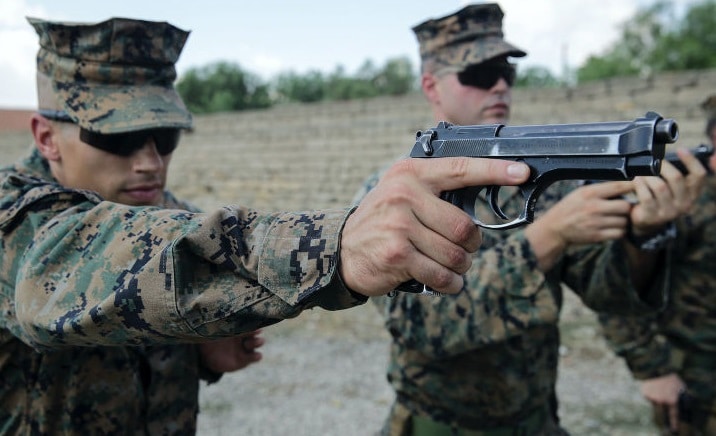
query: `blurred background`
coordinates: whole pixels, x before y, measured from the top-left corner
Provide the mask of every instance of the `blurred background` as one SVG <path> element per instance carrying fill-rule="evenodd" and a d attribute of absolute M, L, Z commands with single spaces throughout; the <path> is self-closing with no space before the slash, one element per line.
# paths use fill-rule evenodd
<path fill-rule="evenodd" d="M 433 124 L 432 115 L 417 86 L 418 70 L 417 44 L 409 28 L 429 17 L 439 17 L 460 8 L 464 2 L 414 0 L 390 2 L 302 2 L 293 6 L 267 0 L 259 7 L 242 2 L 173 3 L 171 10 L 154 2 L 124 1 L 120 4 L 83 1 L 2 0 L 0 12 L 0 164 L 7 165 L 24 154 L 31 145 L 28 120 L 35 103 L 34 67 L 38 39 L 24 19 L 25 15 L 72 21 L 98 21 L 115 15 L 169 21 L 192 32 L 180 61 L 178 88 L 196 116 L 194 130 L 186 132 L 174 156 L 168 185 L 175 194 L 207 210 L 225 204 L 241 204 L 263 210 L 296 210 L 347 206 L 365 176 L 411 150 L 415 132 Z M 631 120 L 653 110 L 680 123 L 681 138 L 675 146 L 691 147 L 706 141 L 703 130 L 716 95 L 716 1 L 647 2 L 643 1 L 523 2 L 499 1 L 505 13 L 506 38 L 530 53 L 518 63 L 518 81 L 513 93 L 513 125 Z M 316 310 L 265 330 L 264 361 L 201 390 L 200 434 L 292 435 L 370 435 L 379 428 L 393 397 L 384 376 L 389 340 L 374 309 L 369 304 L 358 309 L 334 313 Z M 560 326 L 563 337 L 558 388 L 563 425 L 576 435 L 653 435 L 647 406 L 621 360 L 606 349 L 591 312 L 568 292 Z"/>

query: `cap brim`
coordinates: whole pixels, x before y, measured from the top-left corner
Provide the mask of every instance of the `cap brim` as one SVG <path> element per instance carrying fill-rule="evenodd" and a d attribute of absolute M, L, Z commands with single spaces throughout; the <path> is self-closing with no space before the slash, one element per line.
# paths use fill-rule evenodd
<path fill-rule="evenodd" d="M 461 69 L 499 57 L 524 57 L 527 53 L 498 37 L 492 38 L 485 38 L 472 42 L 455 46 L 444 50 L 437 58 L 440 63 Z"/>
<path fill-rule="evenodd" d="M 86 85 L 74 83 L 55 83 L 55 93 L 61 108 L 82 127 L 91 131 L 108 134 L 153 128 L 191 128 L 193 118 L 175 89 L 152 85 L 132 86 Z"/>

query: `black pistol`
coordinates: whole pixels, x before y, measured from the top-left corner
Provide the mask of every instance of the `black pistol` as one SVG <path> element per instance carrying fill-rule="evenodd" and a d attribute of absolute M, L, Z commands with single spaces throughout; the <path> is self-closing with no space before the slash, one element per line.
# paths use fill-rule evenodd
<path fill-rule="evenodd" d="M 678 137 L 678 127 L 674 119 L 665 119 L 655 112 L 648 112 L 644 117 L 629 121 L 544 125 L 506 126 L 501 124 L 462 126 L 441 122 L 434 128 L 418 132 L 410 158 L 472 157 L 504 159 L 524 162 L 531 168 L 529 180 L 518 187 L 525 202 L 519 217 L 507 217 L 498 204 L 499 186 L 476 186 L 443 193 L 442 198 L 460 207 L 471 216 L 476 225 L 491 229 L 508 229 L 531 223 L 534 219 L 534 212 L 537 199 L 547 186 L 559 180 L 630 180 L 637 176 L 648 176 L 659 175 L 666 144 L 675 142 Z M 475 213 L 475 203 L 483 190 L 494 214 L 503 222 L 488 224 L 480 220 Z"/>
<path fill-rule="evenodd" d="M 714 145 L 701 144 L 696 147 L 689 149 L 693 155 L 697 158 L 706 169 L 709 174 L 714 174 L 709 165 L 709 160 L 714 153 Z M 683 163 L 679 158 L 675 151 L 669 151 L 665 153 L 665 159 L 682 172 L 682 174 L 687 174 L 688 172 Z"/>
<path fill-rule="evenodd" d="M 491 229 L 509 229 L 533 222 L 536 202 L 540 194 L 551 184 L 560 180 L 630 180 L 637 176 L 659 176 L 666 144 L 676 142 L 679 128 L 673 119 L 665 119 L 655 112 L 648 112 L 644 117 L 629 121 L 544 125 L 506 126 L 501 124 L 462 126 L 441 122 L 434 128 L 417 132 L 414 146 L 410 154 L 411 158 L 470 157 L 503 159 L 524 162 L 530 167 L 531 174 L 528 180 L 518 187 L 524 200 L 524 206 L 519 216 L 510 218 L 500 209 L 498 201 L 500 186 L 475 186 L 442 193 L 441 198 L 461 208 L 472 217 L 473 222 L 480 227 Z M 475 206 L 483 189 L 491 210 L 501 222 L 489 225 L 477 218 Z M 396 287 L 398 291 L 429 294 L 438 294 L 413 279 Z"/>

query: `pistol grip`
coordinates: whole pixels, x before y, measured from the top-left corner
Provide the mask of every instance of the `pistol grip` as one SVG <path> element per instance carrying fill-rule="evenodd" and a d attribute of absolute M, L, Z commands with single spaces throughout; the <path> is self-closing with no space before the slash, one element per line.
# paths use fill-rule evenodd
<path fill-rule="evenodd" d="M 401 284 L 396 287 L 395 291 L 427 295 L 438 296 L 442 296 L 443 294 L 430 288 L 414 279 L 408 281 Z"/>

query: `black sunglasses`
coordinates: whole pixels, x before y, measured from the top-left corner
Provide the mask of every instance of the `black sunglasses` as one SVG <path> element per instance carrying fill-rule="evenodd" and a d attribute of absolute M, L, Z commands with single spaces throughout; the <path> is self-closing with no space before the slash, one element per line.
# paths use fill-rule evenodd
<path fill-rule="evenodd" d="M 126 157 L 131 155 L 136 151 L 142 149 L 149 137 L 153 138 L 157 151 L 160 155 L 165 156 L 173 152 L 177 147 L 180 137 L 180 129 L 174 128 L 161 128 L 149 129 L 113 134 L 105 134 L 94 132 L 81 128 L 80 133 L 80 140 L 98 149 L 117 155 Z"/>
<path fill-rule="evenodd" d="M 461 72 L 457 73 L 457 77 L 460 83 L 464 86 L 469 86 L 487 90 L 492 88 L 502 77 L 510 87 L 514 84 L 516 77 L 516 70 L 515 65 L 503 62 L 497 63 L 482 63 L 469 66 Z"/>
<path fill-rule="evenodd" d="M 121 133 L 105 134 L 90 131 L 80 127 L 80 140 L 89 145 L 109 153 L 125 157 L 129 156 L 139 149 L 143 148 L 148 138 L 152 137 L 155 143 L 157 151 L 160 155 L 165 156 L 173 152 L 177 147 L 180 137 L 181 130 L 177 128 L 162 128 L 146 129 Z M 53 121 L 74 123 L 71 117 L 64 112 L 51 110 L 40 110 L 39 114 Z"/>

